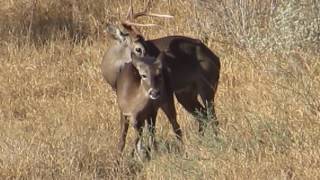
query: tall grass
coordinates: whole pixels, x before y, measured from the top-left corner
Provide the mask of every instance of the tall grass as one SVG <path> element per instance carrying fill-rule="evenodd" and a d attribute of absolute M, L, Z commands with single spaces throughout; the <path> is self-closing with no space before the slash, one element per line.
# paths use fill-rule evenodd
<path fill-rule="evenodd" d="M 226 0 L 213 2 L 209 1 L 197 1 L 196 5 L 198 12 L 205 15 L 206 21 L 197 22 L 202 26 L 202 33 L 206 35 L 211 34 L 218 34 L 223 36 L 223 38 L 228 38 L 230 42 L 248 50 L 253 50 L 271 53 L 272 52 L 278 52 L 294 50 L 304 50 L 319 52 L 320 37 L 319 32 L 320 25 L 319 4 L 315 1 L 290 0 L 284 1 L 267 0 L 267 1 L 260 0 L 250 1 L 230 1 Z M 204 9 L 207 11 L 202 11 Z"/>
<path fill-rule="evenodd" d="M 109 45 L 109 40 L 102 33 L 107 22 L 116 23 L 125 16 L 128 6 L 127 1 L 91 0 L 59 0 L 55 1 L 41 0 L 14 0 L 0 2 L 0 179 L 183 179 L 319 179 L 320 155 L 320 103 L 319 99 L 320 79 L 319 48 L 319 5 L 318 1 L 295 0 L 277 1 L 273 0 L 261 1 L 219 1 L 197 0 L 173 1 L 153 0 L 151 11 L 169 13 L 175 16 L 175 20 L 166 20 L 147 18 L 141 18 L 138 22 L 149 22 L 161 24 L 161 28 L 140 29 L 147 38 L 153 38 L 176 34 L 185 35 L 201 39 L 221 58 L 222 68 L 221 77 L 216 99 L 217 116 L 220 122 L 218 137 L 208 128 L 203 138 L 197 135 L 197 122 L 177 104 L 178 119 L 184 133 L 184 148 L 180 147 L 165 117 L 160 113 L 157 123 L 157 139 L 159 143 L 159 153 L 154 153 L 150 162 L 142 164 L 129 156 L 132 145 L 132 131 L 129 132 L 127 146 L 122 160 L 116 161 L 115 154 L 119 128 L 119 114 L 115 94 L 103 80 L 100 70 L 100 65 L 103 54 Z M 142 9 L 145 1 L 134 1 L 136 9 Z"/>

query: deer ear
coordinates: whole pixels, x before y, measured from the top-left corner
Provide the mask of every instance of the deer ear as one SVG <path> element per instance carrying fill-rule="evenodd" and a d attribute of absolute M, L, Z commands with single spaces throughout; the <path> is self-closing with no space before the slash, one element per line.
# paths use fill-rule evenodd
<path fill-rule="evenodd" d="M 136 35 L 140 36 L 138 37 L 141 38 L 143 37 L 139 35 L 141 34 L 137 28 L 134 27 L 136 26 L 133 26 L 124 22 L 122 22 L 120 28 L 122 29 L 120 30 L 127 33 L 127 34 L 131 33 L 135 35 Z"/>
<path fill-rule="evenodd" d="M 159 60 L 160 61 L 165 58 L 166 58 L 167 54 L 163 51 L 162 50 L 158 56 L 157 56 L 156 60 L 158 61 Z"/>
<path fill-rule="evenodd" d="M 163 62 L 166 56 L 167 55 L 163 52 L 161 52 L 156 59 L 154 63 L 157 67 L 161 69 L 163 66 Z"/>
<path fill-rule="evenodd" d="M 157 61 L 161 61 L 160 64 L 161 62 L 161 66 L 164 71 L 170 72 L 172 71 L 170 67 L 172 67 L 168 64 L 170 64 L 171 61 L 172 63 L 171 59 L 175 57 L 174 56 L 171 52 L 167 51 L 161 51 L 157 58 Z"/>
<path fill-rule="evenodd" d="M 125 23 L 122 23 L 121 25 L 121 29 L 124 30 L 129 31 L 133 31 L 133 30 L 132 26 L 129 25 Z"/>
<path fill-rule="evenodd" d="M 136 68 L 140 75 L 141 69 L 144 69 L 141 67 L 144 67 L 143 64 L 144 66 L 143 62 L 142 62 L 138 60 L 134 61 L 132 61 L 132 65 Z"/>
<path fill-rule="evenodd" d="M 174 54 L 169 50 L 166 50 L 162 52 L 164 55 L 164 57 L 169 58 L 176 58 Z"/>
<path fill-rule="evenodd" d="M 138 56 L 133 52 L 131 52 L 131 57 L 132 63 L 136 68 L 139 64 L 140 63 L 141 63 Z"/>
<path fill-rule="evenodd" d="M 111 24 L 107 24 L 105 31 L 106 33 L 110 34 L 112 38 L 120 42 L 123 42 L 125 38 L 128 34 L 123 32 L 117 27 Z"/>
<path fill-rule="evenodd" d="M 142 68 L 143 70 L 143 66 L 144 68 L 146 64 L 147 65 L 143 60 L 143 59 L 135 54 L 136 53 L 131 52 L 131 58 L 133 66 L 137 69 L 140 74 L 141 70 Z"/>

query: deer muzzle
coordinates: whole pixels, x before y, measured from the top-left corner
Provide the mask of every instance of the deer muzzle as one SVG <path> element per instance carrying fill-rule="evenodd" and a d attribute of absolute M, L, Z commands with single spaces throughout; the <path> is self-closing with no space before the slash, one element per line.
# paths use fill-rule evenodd
<path fill-rule="evenodd" d="M 157 100 L 160 96 L 160 90 L 155 89 L 151 88 L 153 89 L 149 89 L 148 93 L 150 98 L 154 100 Z"/>

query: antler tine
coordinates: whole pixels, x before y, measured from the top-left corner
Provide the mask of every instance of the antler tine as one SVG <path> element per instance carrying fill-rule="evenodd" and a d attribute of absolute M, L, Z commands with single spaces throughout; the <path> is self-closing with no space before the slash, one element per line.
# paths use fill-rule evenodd
<path fill-rule="evenodd" d="M 160 26 L 156 24 L 146 24 L 136 23 L 128 21 L 125 21 L 121 23 L 127 25 L 132 26 L 147 27 L 153 27 L 158 26 L 156 27 Z"/>
<path fill-rule="evenodd" d="M 172 18 L 175 16 L 164 14 L 150 13 L 144 12 L 138 12 L 140 13 L 136 13 L 133 15 L 133 19 L 135 19 L 142 16 L 149 16 L 153 17 L 168 18 Z"/>
<path fill-rule="evenodd" d="M 132 0 L 130 0 L 130 6 L 128 10 L 127 18 L 126 19 L 128 20 L 122 21 L 122 25 L 123 24 L 130 26 L 148 27 L 151 27 L 160 26 L 156 24 L 143 24 L 132 22 L 135 19 L 142 16 L 160 17 L 161 18 L 173 18 L 173 16 L 164 14 L 149 13 L 148 10 L 150 8 L 151 4 L 151 0 L 148 0 L 148 1 L 142 12 L 134 13 L 133 14 L 133 9 Z"/>
<path fill-rule="evenodd" d="M 164 14 L 150 13 L 147 13 L 144 15 L 149 16 L 155 17 L 168 18 L 172 18 L 175 16 Z"/>
<path fill-rule="evenodd" d="M 128 10 L 128 12 L 126 18 L 127 19 L 132 19 L 132 14 L 133 10 L 131 6 L 130 6 Z"/>
<path fill-rule="evenodd" d="M 126 15 L 126 19 L 128 19 L 132 20 L 133 16 L 133 11 L 132 0 L 130 0 L 130 6 L 128 10 L 127 17 Z"/>
<path fill-rule="evenodd" d="M 172 15 L 160 14 L 152 13 L 148 13 L 148 10 L 151 6 L 151 0 L 148 0 L 148 1 L 144 9 L 144 11 L 136 13 L 132 15 L 132 19 L 135 19 L 142 16 L 160 17 L 163 18 L 173 18 L 173 16 Z"/>

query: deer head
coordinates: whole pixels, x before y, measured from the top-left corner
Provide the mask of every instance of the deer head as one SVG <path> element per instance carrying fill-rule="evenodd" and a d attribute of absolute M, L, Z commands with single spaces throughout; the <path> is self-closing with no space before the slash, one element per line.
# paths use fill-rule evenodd
<path fill-rule="evenodd" d="M 149 0 L 146 5 L 146 6 L 142 12 L 134 13 L 133 12 L 132 0 L 130 0 L 130 6 L 128 14 L 126 18 L 126 20 L 121 21 L 121 25 L 118 27 L 114 25 L 108 24 L 107 23 L 106 32 L 111 35 L 112 38 L 119 44 L 124 47 L 126 47 L 130 48 L 131 52 L 135 53 L 136 56 L 140 56 L 141 57 L 145 56 L 147 50 L 146 49 L 146 45 L 145 40 L 144 38 L 136 27 L 149 27 L 158 26 L 155 24 L 142 24 L 136 23 L 133 21 L 139 17 L 146 16 L 158 17 L 167 18 L 171 18 L 174 16 L 152 13 L 148 12 L 148 8 L 149 9 L 151 5 L 151 1 Z"/>
<path fill-rule="evenodd" d="M 161 90 L 163 86 L 163 69 L 162 61 L 159 57 L 155 59 L 154 57 L 146 56 L 142 58 L 135 55 L 137 54 L 133 53 L 131 55 L 133 65 L 135 66 L 139 74 L 140 78 L 140 84 L 147 96 L 148 96 L 152 99 L 155 100 L 159 98 L 161 94 Z"/>

